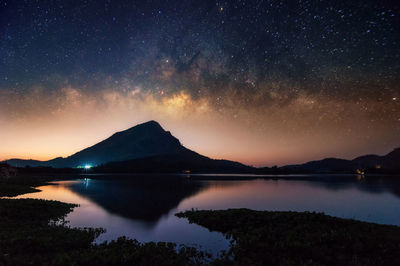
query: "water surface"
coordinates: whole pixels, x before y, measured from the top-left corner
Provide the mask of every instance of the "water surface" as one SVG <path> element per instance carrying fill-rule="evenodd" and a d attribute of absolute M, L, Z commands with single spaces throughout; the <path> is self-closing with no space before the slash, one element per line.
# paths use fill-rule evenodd
<path fill-rule="evenodd" d="M 96 242 L 115 239 L 120 236 L 126 236 L 143 241 L 167 241 L 199 247 L 215 254 L 220 250 L 227 249 L 229 244 L 222 234 L 213 232 L 174 216 L 178 212 L 190 209 L 210 209 L 249 208 L 257 210 L 310 211 L 322 212 L 334 216 L 384 224 L 400 225 L 400 177 L 385 178 L 381 177 L 363 178 L 352 176 L 290 176 L 261 179 L 243 180 L 244 176 L 221 176 L 206 176 L 138 176 L 102 176 L 102 179 L 85 178 L 69 181 L 59 181 L 39 188 L 41 192 L 23 195 L 18 198 L 39 198 L 80 204 L 66 217 L 72 227 L 101 227 L 107 230 Z"/>

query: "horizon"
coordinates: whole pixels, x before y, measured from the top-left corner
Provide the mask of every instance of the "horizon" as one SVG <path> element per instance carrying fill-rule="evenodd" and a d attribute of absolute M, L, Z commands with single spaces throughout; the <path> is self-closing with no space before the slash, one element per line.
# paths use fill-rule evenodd
<path fill-rule="evenodd" d="M 395 150 L 400 148 L 400 146 L 392 148 L 390 151 L 382 154 L 372 154 L 374 153 L 362 154 L 358 155 L 351 158 L 341 158 L 332 156 L 321 158 L 317 158 L 306 161 L 301 162 L 291 163 L 280 165 L 254 165 L 248 164 L 238 161 L 237 162 L 243 163 L 243 164 L 258 168 L 267 167 L 277 166 L 280 167 L 293 164 L 298 164 L 305 163 L 310 161 L 326 159 L 330 158 L 334 158 L 350 160 L 354 159 L 360 156 L 369 155 L 375 155 L 382 156 L 387 154 Z M 61 158 L 65 158 L 87 148 L 89 148 L 94 145 L 91 145 L 92 146 L 87 146 L 77 151 L 66 156 L 58 156 L 52 157 L 48 159 L 43 159 L 43 160 L 32 158 L 15 157 L 2 160 L 0 158 L 0 162 L 15 159 L 30 160 L 47 161 L 52 159 Z M 161 126 L 163 130 L 167 132 L 171 132 L 172 136 L 174 136 L 173 132 L 170 131 L 162 126 L 158 121 L 154 120 L 149 120 L 144 122 L 143 122 L 122 130 L 121 131 L 117 131 L 100 141 L 100 142 L 105 140 L 117 133 L 126 131 L 140 125 L 145 124 L 152 122 L 154 122 Z M 209 157 L 212 159 L 227 159 L 225 158 L 217 158 Z M 184 146 L 183 144 L 181 143 Z"/>
<path fill-rule="evenodd" d="M 194 0 L 91 0 L 75 1 L 53 0 L 0 1 L 0 248 L 0 264 L 69 265 L 263 265 L 400 265 L 398 254 L 400 243 L 400 184 L 400 2 L 371 0 L 356 1 Z"/>
<path fill-rule="evenodd" d="M 290 3 L 260 2 L 257 6 L 240 2 L 190 1 L 167 3 L 163 2 L 145 3 L 125 1 L 90 1 L 61 5 L 53 3 L 5 2 L 1 16 L 8 22 L 0 26 L 0 51 L 4 56 L 0 63 L 0 137 L 2 141 L 0 160 L 12 158 L 27 158 L 46 160 L 61 156 L 65 157 L 102 140 L 116 132 L 148 120 L 155 120 L 179 139 L 184 146 L 208 157 L 236 161 L 255 166 L 268 166 L 294 164 L 329 157 L 350 159 L 365 154 L 384 154 L 400 146 L 400 56 L 399 5 L 370 1 L 359 3 L 320 3 L 316 5 L 306 2 Z"/>

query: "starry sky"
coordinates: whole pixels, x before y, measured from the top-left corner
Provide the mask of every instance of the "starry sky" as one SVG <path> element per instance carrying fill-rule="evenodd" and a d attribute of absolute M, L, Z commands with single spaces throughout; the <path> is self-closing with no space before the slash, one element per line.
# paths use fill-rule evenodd
<path fill-rule="evenodd" d="M 400 145 L 400 5 L 394 1 L 275 1 L 242 0 L 232 1 L 105 1 L 101 0 L 75 1 L 12 1 L 2 0 L 0 6 L 0 159 L 17 158 L 49 159 L 59 156 L 66 156 L 92 145 L 116 132 L 149 120 L 157 120 L 187 147 L 210 157 L 230 159 L 257 166 L 283 165 L 328 157 L 352 158 L 365 153 L 385 154 Z"/>

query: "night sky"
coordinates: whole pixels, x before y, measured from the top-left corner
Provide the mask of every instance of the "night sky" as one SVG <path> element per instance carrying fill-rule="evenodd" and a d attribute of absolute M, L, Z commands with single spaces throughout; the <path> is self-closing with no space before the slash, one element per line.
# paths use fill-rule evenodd
<path fill-rule="evenodd" d="M 248 164 L 269 166 L 300 162 L 328 156 L 350 158 L 366 153 L 384 154 L 400 146 L 400 3 L 385 1 L 174 1 L 3 1 L 0 7 L 0 160 L 13 157 L 43 159 L 69 155 L 101 140 L 118 131 L 148 120 L 157 120 L 186 146 L 210 157 L 237 160 Z"/>

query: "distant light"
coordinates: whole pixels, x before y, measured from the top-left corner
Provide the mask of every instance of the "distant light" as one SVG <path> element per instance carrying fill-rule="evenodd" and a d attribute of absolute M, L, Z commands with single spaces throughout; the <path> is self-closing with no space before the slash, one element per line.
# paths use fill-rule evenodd
<path fill-rule="evenodd" d="M 88 164 L 87 164 L 83 167 L 86 169 L 90 169 L 92 166 Z"/>

